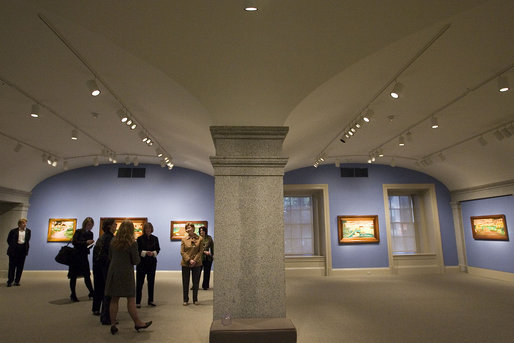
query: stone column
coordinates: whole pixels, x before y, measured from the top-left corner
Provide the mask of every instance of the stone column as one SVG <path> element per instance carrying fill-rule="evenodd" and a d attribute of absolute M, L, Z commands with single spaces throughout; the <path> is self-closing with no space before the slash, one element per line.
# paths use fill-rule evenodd
<path fill-rule="evenodd" d="M 232 318 L 261 318 L 286 317 L 285 292 L 284 240 L 283 217 L 283 176 L 287 158 L 281 157 L 283 141 L 288 131 L 288 127 L 244 127 L 216 126 L 210 128 L 217 155 L 211 158 L 215 177 L 215 257 L 214 320 L 223 318 L 224 314 L 230 314 Z"/>

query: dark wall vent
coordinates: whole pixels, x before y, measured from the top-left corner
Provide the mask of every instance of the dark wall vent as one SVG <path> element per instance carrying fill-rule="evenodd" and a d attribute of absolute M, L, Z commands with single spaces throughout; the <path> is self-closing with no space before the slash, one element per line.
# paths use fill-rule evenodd
<path fill-rule="evenodd" d="M 146 168 L 121 168 L 121 166 L 118 170 L 118 178 L 145 178 Z"/>
<path fill-rule="evenodd" d="M 368 168 L 341 168 L 341 177 L 368 177 Z"/>

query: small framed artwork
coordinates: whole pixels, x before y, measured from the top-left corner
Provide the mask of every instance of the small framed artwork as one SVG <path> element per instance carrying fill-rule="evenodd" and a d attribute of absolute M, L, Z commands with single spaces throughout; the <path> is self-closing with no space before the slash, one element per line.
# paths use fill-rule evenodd
<path fill-rule="evenodd" d="M 102 229 L 104 220 L 111 218 L 115 219 L 116 227 L 116 232 L 113 234 L 115 235 L 122 222 L 126 220 L 130 220 L 133 222 L 135 230 L 134 233 L 135 239 L 143 234 L 143 227 L 146 222 L 147 222 L 147 218 L 140 217 L 136 218 L 130 217 L 123 218 L 125 217 L 106 217 L 104 218 L 100 218 L 100 223 L 99 236 L 103 235 L 103 231 Z"/>
<path fill-rule="evenodd" d="M 49 220 L 48 229 L 47 242 L 70 242 L 76 230 L 77 222 L 77 218 L 50 218 Z"/>
<path fill-rule="evenodd" d="M 339 242 L 340 244 L 349 243 L 378 243 L 380 239 L 379 236 L 378 215 L 349 215 L 345 216 L 337 216 L 338 224 Z"/>
<path fill-rule="evenodd" d="M 199 228 L 202 226 L 208 227 L 208 222 L 206 221 L 197 221 L 191 220 L 189 221 L 171 221 L 170 238 L 170 240 L 181 240 L 186 234 L 185 230 L 185 226 L 187 223 L 191 223 L 194 225 L 196 234 L 199 234 Z"/>
<path fill-rule="evenodd" d="M 505 215 L 489 215 L 485 216 L 471 216 L 472 233 L 475 240 L 501 240 L 508 241 L 509 239 L 508 232 Z"/>

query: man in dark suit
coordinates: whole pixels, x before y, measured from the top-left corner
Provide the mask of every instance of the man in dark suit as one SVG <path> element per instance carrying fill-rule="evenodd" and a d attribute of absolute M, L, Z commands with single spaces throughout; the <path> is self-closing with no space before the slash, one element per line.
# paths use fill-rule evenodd
<path fill-rule="evenodd" d="M 14 286 L 20 286 L 20 281 L 23 270 L 25 259 L 28 254 L 29 248 L 29 243 L 31 235 L 30 229 L 26 228 L 27 220 L 23 218 L 18 221 L 18 227 L 10 230 L 7 240 L 8 246 L 7 254 L 9 257 L 9 265 L 7 287 L 11 287 L 14 280 Z"/>

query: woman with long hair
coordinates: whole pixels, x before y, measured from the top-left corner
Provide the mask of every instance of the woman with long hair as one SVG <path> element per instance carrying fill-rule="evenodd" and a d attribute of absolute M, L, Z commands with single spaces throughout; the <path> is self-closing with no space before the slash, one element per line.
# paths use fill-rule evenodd
<path fill-rule="evenodd" d="M 109 255 L 111 259 L 108 271 L 105 291 L 105 295 L 111 297 L 110 308 L 111 333 L 114 335 L 118 332 L 117 326 L 116 328 L 119 298 L 122 297 L 127 297 L 127 309 L 135 325 L 135 330 L 145 329 L 151 325 L 153 321 L 144 322 L 139 319 L 136 307 L 135 296 L 135 289 L 134 266 L 140 262 L 137 243 L 134 238 L 134 225 L 130 220 L 126 220 L 121 225 L 112 241 L 109 251 Z"/>
<path fill-rule="evenodd" d="M 85 284 L 89 291 L 89 298 L 93 298 L 94 292 L 90 276 L 90 268 L 88 256 L 89 254 L 89 250 L 94 242 L 92 229 L 94 225 L 94 220 L 90 217 L 86 217 L 83 222 L 81 229 L 76 230 L 73 236 L 72 241 L 76 252 L 74 260 L 69 267 L 68 277 L 70 281 L 70 287 L 71 293 L 70 298 L 74 303 L 79 301 L 76 295 L 76 281 L 78 277 L 84 277 Z"/>

